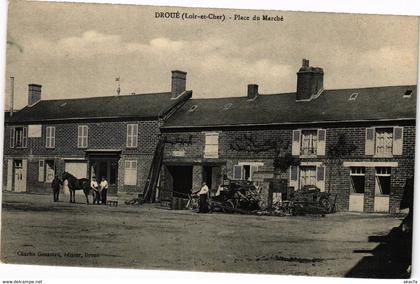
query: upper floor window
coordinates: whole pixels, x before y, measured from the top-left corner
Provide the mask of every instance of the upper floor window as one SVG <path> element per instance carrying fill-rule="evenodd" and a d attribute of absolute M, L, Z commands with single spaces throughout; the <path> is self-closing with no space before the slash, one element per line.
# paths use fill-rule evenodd
<path fill-rule="evenodd" d="M 321 156 L 325 155 L 325 151 L 326 129 L 305 129 L 303 130 L 293 130 L 292 141 L 292 155 L 309 156 Z"/>
<path fill-rule="evenodd" d="M 206 132 L 205 137 L 204 158 L 218 158 L 219 156 L 219 133 L 213 132 L 211 133 L 207 133 Z"/>
<path fill-rule="evenodd" d="M 46 127 L 46 148 L 55 148 L 55 127 L 53 126 L 50 126 Z"/>
<path fill-rule="evenodd" d="M 88 126 L 86 125 L 81 125 L 79 126 L 78 127 L 78 148 L 87 148 L 88 146 Z"/>
<path fill-rule="evenodd" d="M 11 128 L 10 139 L 10 147 L 13 148 L 26 148 L 27 146 L 27 127 L 23 126 L 24 127 L 13 127 Z"/>
<path fill-rule="evenodd" d="M 379 127 L 373 128 L 366 128 L 365 155 L 373 155 L 379 157 L 391 157 L 394 155 L 402 155 L 402 151 L 403 127 Z"/>
<path fill-rule="evenodd" d="M 393 137 L 393 129 L 391 128 L 376 128 L 375 139 L 375 154 L 379 155 L 383 155 L 387 156 L 392 155 Z"/>
<path fill-rule="evenodd" d="M 138 124 L 128 124 L 127 127 L 127 142 L 126 144 L 127 148 L 137 148 L 138 144 Z"/>
<path fill-rule="evenodd" d="M 317 147 L 318 137 L 317 130 L 302 130 L 301 135 L 301 155 L 316 155 L 317 153 Z"/>

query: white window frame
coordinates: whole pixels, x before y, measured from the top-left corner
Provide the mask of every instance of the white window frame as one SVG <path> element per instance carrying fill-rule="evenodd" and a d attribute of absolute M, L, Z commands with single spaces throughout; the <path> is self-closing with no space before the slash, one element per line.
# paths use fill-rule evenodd
<path fill-rule="evenodd" d="M 298 174 L 299 186 L 300 190 L 304 186 L 302 182 L 302 171 L 303 173 L 305 169 L 309 168 L 313 169 L 313 177 L 310 178 L 312 178 L 314 182 L 313 183 L 305 184 L 306 185 L 316 186 L 317 184 L 317 166 L 315 165 L 309 165 L 305 166 L 300 166 L 299 169 Z"/>
<path fill-rule="evenodd" d="M 300 154 L 302 156 L 315 156 L 317 155 L 318 141 L 318 130 L 316 129 L 303 129 L 302 131 L 301 129 Z M 307 142 L 312 143 L 312 149 L 313 153 L 304 153 L 304 144 L 305 140 L 310 140 Z M 309 132 L 311 136 L 306 139 L 304 138 L 306 137 Z"/>
<path fill-rule="evenodd" d="M 350 178 L 353 176 L 361 176 L 365 177 L 366 175 L 366 167 L 363 167 L 357 166 L 355 167 L 350 167 Z M 357 193 L 354 189 L 354 185 L 352 180 L 351 182 L 351 187 L 352 185 L 351 191 L 352 189 L 351 194 L 358 195 L 364 195 L 364 193 L 366 191 L 365 184 L 364 187 L 364 191 L 363 193 Z"/>
<path fill-rule="evenodd" d="M 219 133 L 217 132 L 205 132 L 204 158 L 218 158 L 219 156 Z"/>
<path fill-rule="evenodd" d="M 250 168 L 250 175 L 248 181 L 252 181 L 253 179 L 253 174 L 259 170 L 257 169 L 265 164 L 262 162 L 238 162 L 238 164 L 234 165 L 233 172 L 235 169 L 235 167 L 241 167 L 241 174 L 240 179 L 235 179 L 235 173 L 232 174 L 233 179 L 238 180 L 245 180 L 244 175 L 245 177 L 245 173 L 244 166 L 249 166 Z"/>
<path fill-rule="evenodd" d="M 10 129 L 10 148 L 14 148 L 19 149 L 27 148 L 28 138 L 27 126 L 15 126 Z M 18 132 L 17 129 L 18 129 L 20 131 Z M 19 133 L 19 136 L 18 137 L 18 133 Z"/>
<path fill-rule="evenodd" d="M 377 157 L 393 157 L 393 147 L 394 147 L 393 143 L 394 137 L 393 138 L 394 132 L 394 128 L 392 127 L 375 127 L 374 130 L 374 156 Z M 385 129 L 390 130 L 390 137 L 387 138 L 391 141 L 391 147 L 389 148 L 387 149 L 391 149 L 387 152 L 379 153 L 378 150 L 378 130 L 383 130 Z M 381 143 L 384 144 L 383 146 L 385 150 L 385 142 Z"/>
<path fill-rule="evenodd" d="M 387 194 L 382 193 L 382 191 L 380 187 L 379 177 L 390 177 L 390 191 L 391 189 L 391 174 L 392 168 L 390 167 L 376 167 L 375 170 L 375 196 L 380 196 L 389 197 L 391 193 Z"/>
<path fill-rule="evenodd" d="M 45 147 L 49 149 L 51 149 L 55 148 L 55 139 L 56 127 L 54 126 L 47 126 L 46 129 L 46 142 Z"/>
<path fill-rule="evenodd" d="M 126 147 L 129 148 L 137 148 L 138 146 L 138 124 L 127 124 L 127 134 Z"/>
<path fill-rule="evenodd" d="M 79 125 L 78 128 L 78 148 L 87 148 L 88 146 L 88 135 L 89 129 L 87 125 Z"/>
<path fill-rule="evenodd" d="M 124 161 L 124 185 L 137 185 L 138 162 L 136 159 L 135 159 L 128 159 Z"/>

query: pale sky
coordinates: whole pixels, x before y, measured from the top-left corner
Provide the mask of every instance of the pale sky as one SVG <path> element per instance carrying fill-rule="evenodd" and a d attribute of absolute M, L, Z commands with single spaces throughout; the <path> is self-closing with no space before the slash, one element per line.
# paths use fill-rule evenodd
<path fill-rule="evenodd" d="M 296 88 L 296 73 L 301 65 L 302 58 L 307 58 L 313 66 L 324 68 L 324 87 L 328 89 L 415 84 L 417 79 L 418 18 L 403 16 L 376 16 L 368 15 L 266 11 L 170 8 L 126 5 L 59 3 L 11 1 L 9 8 L 6 80 L 6 110 L 9 106 L 10 85 L 9 76 L 15 76 L 15 108 L 23 108 L 27 103 L 27 83 L 43 84 L 42 99 L 71 98 L 115 95 L 116 84 L 115 77 L 121 77 L 121 94 L 170 91 L 170 70 L 179 69 L 187 72 L 187 89 L 193 89 L 193 98 L 237 96 L 245 96 L 248 83 L 259 84 L 261 93 L 293 92 Z M 236 14 L 253 16 L 265 14 L 284 16 L 284 22 L 261 22 L 225 20 L 225 22 L 155 18 L 155 11 L 176 11 L 200 14 L 205 13 L 225 14 L 227 18 Z"/>

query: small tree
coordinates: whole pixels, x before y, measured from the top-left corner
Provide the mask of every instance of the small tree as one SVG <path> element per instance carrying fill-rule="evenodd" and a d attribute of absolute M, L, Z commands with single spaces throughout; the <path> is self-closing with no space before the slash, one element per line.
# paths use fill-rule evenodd
<path fill-rule="evenodd" d="M 329 174 L 328 193 L 331 189 L 331 177 L 333 168 L 337 168 L 342 163 L 342 159 L 351 155 L 358 147 L 353 143 L 349 141 L 345 133 L 339 133 L 336 143 L 333 144 L 328 147 L 327 156 L 327 161 L 329 165 Z"/>

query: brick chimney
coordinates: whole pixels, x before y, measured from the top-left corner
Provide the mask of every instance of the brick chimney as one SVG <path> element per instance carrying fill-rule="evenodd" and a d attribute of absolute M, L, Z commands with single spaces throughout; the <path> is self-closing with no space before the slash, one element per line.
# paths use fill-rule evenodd
<path fill-rule="evenodd" d="M 173 70 L 172 73 L 171 95 L 172 100 L 173 99 L 177 98 L 180 94 L 186 90 L 186 77 L 187 73 L 182 71 L 177 70 Z"/>
<path fill-rule="evenodd" d="M 28 106 L 31 106 L 35 104 L 41 100 L 41 91 L 42 85 L 34 84 L 29 84 L 28 87 Z"/>
<path fill-rule="evenodd" d="M 248 100 L 252 100 L 256 99 L 256 98 L 258 95 L 258 85 L 256 84 L 248 84 L 248 91 L 247 96 Z"/>
<path fill-rule="evenodd" d="M 302 100 L 308 100 L 317 95 L 323 90 L 323 79 L 324 73 L 322 68 L 317 67 L 313 67 L 309 65 L 309 60 L 303 58 L 302 62 L 302 66 L 297 73 L 297 86 L 296 99 L 297 101 Z"/>

